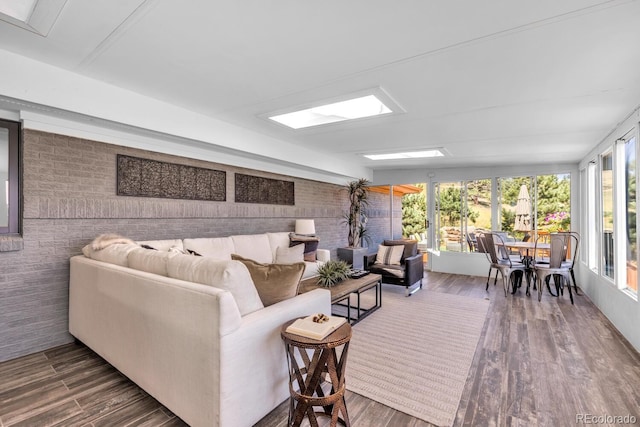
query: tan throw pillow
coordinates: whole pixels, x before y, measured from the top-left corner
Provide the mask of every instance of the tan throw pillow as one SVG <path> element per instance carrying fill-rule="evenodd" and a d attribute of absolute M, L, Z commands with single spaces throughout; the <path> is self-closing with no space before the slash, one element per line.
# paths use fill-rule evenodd
<path fill-rule="evenodd" d="M 376 264 L 395 265 L 399 265 L 403 254 L 404 249 L 404 245 L 395 245 L 391 246 L 379 245 L 378 252 L 376 258 Z"/>
<path fill-rule="evenodd" d="M 280 264 L 291 264 L 304 261 L 304 245 L 298 245 L 291 247 L 286 247 L 278 246 L 276 249 L 276 256 L 275 263 Z"/>
<path fill-rule="evenodd" d="M 262 302 L 265 307 L 287 299 L 297 296 L 300 281 L 304 272 L 305 266 L 304 262 L 299 262 L 291 264 L 264 264 L 232 254 L 232 259 L 242 262 L 247 268 L 254 283 Z"/>
<path fill-rule="evenodd" d="M 304 261 L 311 262 L 316 262 L 316 254 L 319 243 L 318 237 L 312 236 L 308 236 L 298 235 L 294 233 L 290 233 L 290 248 L 299 245 L 304 245 Z"/>

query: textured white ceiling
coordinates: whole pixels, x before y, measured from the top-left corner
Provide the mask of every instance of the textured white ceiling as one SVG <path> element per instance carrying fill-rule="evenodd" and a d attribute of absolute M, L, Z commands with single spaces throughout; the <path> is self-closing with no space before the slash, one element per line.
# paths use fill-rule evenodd
<path fill-rule="evenodd" d="M 640 0 L 589 1 L 579 0 L 523 2 L 510 0 L 398 1 L 275 1 L 191 0 L 187 3 L 165 0 L 68 0 L 49 34 L 45 37 L 0 21 L 0 49 L 21 55 L 247 129 L 273 140 L 374 169 L 534 164 L 549 162 L 576 162 L 640 104 L 640 53 Z M 267 113 L 295 106 L 302 106 L 370 88 L 382 88 L 406 111 L 402 114 L 295 131 L 287 129 L 263 118 Z M 362 158 L 359 153 L 419 149 L 443 146 L 451 156 L 445 158 L 375 162 Z"/>

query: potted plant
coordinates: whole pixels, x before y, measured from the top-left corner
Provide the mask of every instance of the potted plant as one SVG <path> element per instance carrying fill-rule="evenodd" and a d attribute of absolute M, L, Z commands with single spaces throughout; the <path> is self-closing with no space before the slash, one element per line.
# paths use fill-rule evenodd
<path fill-rule="evenodd" d="M 367 248 L 363 247 L 363 242 L 369 243 L 371 239 L 367 232 L 367 216 L 366 211 L 369 201 L 369 186 L 370 182 L 364 178 L 349 182 L 345 187 L 349 201 L 349 208 L 343 218 L 343 222 L 348 226 L 348 236 L 347 234 L 348 247 L 344 248 L 338 248 L 338 257 L 352 265 L 354 269 L 362 269 L 364 265 L 363 261 L 364 257 L 367 253 Z"/>
<path fill-rule="evenodd" d="M 330 287 L 343 280 L 348 279 L 351 270 L 349 265 L 347 262 L 340 260 L 331 260 L 328 261 L 318 268 L 318 285 L 325 287 Z"/>

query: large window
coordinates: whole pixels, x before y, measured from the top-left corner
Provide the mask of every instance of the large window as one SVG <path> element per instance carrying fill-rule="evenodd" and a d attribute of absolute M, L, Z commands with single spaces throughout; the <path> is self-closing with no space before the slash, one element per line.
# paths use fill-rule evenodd
<path fill-rule="evenodd" d="M 587 262 L 589 268 L 596 273 L 599 271 L 598 257 L 599 247 L 598 243 L 597 212 L 597 202 L 596 181 L 597 167 L 595 161 L 589 163 L 587 167 L 587 190 L 581 194 L 586 194 L 587 202 L 587 222 L 586 226 L 587 246 L 587 251 L 588 255 Z"/>
<path fill-rule="evenodd" d="M 20 124 L 15 122 L 0 120 L 0 234 L 14 234 L 19 232 L 19 151 L 19 146 Z"/>
<path fill-rule="evenodd" d="M 500 228 L 515 237 L 522 238 L 534 231 L 539 234 L 570 230 L 571 219 L 570 214 L 570 174 L 550 174 L 544 175 L 499 178 L 498 182 L 500 215 Z"/>
<path fill-rule="evenodd" d="M 613 152 L 609 151 L 601 156 L 600 182 L 601 188 L 601 208 L 602 228 L 601 245 L 602 249 L 601 258 L 602 271 L 604 276 L 615 279 L 614 249 L 614 217 L 613 213 L 614 201 L 613 157 Z"/>
<path fill-rule="evenodd" d="M 635 129 L 618 139 L 599 156 L 598 161 L 590 162 L 586 168 L 586 223 L 583 229 L 587 236 L 587 254 L 586 261 L 590 269 L 608 279 L 619 289 L 631 296 L 637 298 L 638 288 L 637 268 L 638 260 L 637 211 L 637 195 L 636 191 L 638 151 L 637 140 L 637 130 Z"/>
<path fill-rule="evenodd" d="M 476 249 L 475 236 L 478 231 L 491 229 L 491 179 L 480 179 L 462 182 L 447 182 L 435 184 L 436 221 L 436 235 L 437 243 L 433 246 L 439 250 L 460 252 L 472 251 Z"/>
<path fill-rule="evenodd" d="M 498 179 L 498 198 L 500 217 L 500 230 L 504 231 L 516 237 L 523 238 L 526 233 L 530 232 L 533 228 L 532 195 L 535 195 L 533 177 L 527 176 L 519 177 L 507 177 Z M 517 216 L 521 217 L 524 215 L 529 215 L 525 222 L 518 218 L 518 224 L 516 224 Z M 523 202 L 528 203 L 526 212 L 523 211 Z M 518 203 L 519 199 L 522 199 L 519 206 Z M 528 202 L 525 201 L 528 197 Z"/>
<path fill-rule="evenodd" d="M 636 138 L 632 137 L 624 141 L 624 157 L 625 161 L 624 180 L 625 225 L 626 267 L 626 280 L 623 287 L 637 295 L 637 262 L 638 258 L 637 243 L 636 202 L 637 202 L 636 191 Z"/>

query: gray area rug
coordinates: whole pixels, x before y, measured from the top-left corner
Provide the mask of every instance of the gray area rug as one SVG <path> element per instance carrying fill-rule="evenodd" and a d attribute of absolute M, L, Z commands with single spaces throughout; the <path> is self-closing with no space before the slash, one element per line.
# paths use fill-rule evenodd
<path fill-rule="evenodd" d="M 468 374 L 486 317 L 489 304 L 488 300 L 420 290 L 408 298 L 404 296 L 404 287 L 384 285 L 382 307 L 354 327 L 347 360 L 346 383 L 347 389 L 415 417 L 439 426 L 449 426 L 453 423 Z"/>

